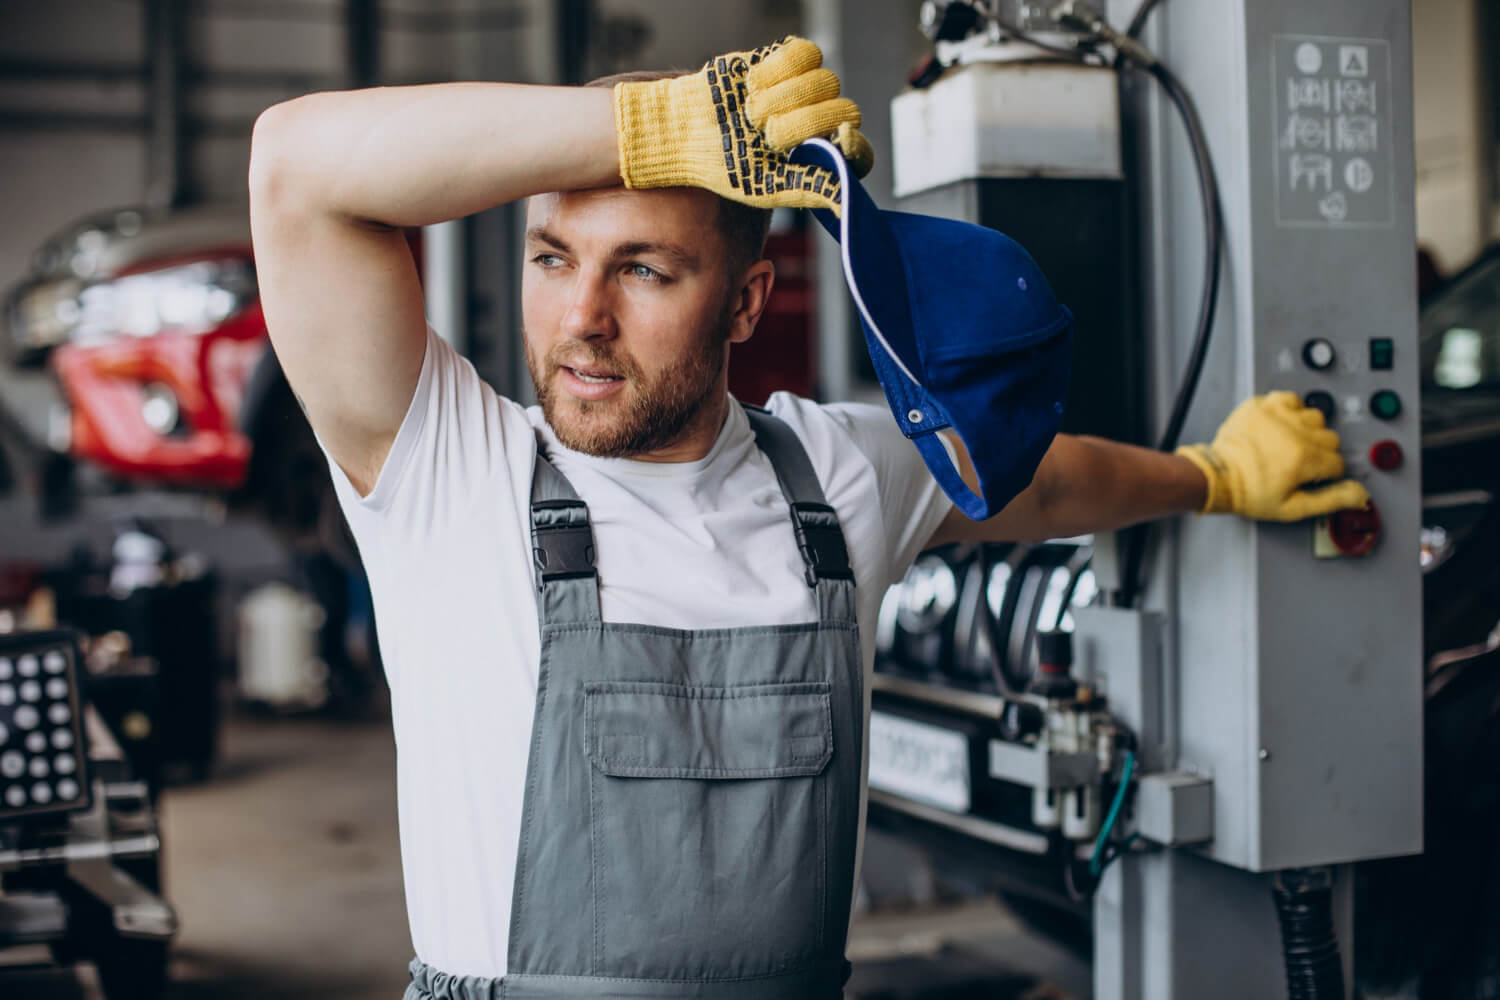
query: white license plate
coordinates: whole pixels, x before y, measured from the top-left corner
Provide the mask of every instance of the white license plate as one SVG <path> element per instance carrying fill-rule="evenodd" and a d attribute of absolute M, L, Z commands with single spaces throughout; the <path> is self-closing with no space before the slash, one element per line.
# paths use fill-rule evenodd
<path fill-rule="evenodd" d="M 869 785 L 873 788 L 959 813 L 968 812 L 971 802 L 968 738 L 964 734 L 873 710 L 870 719 Z"/>

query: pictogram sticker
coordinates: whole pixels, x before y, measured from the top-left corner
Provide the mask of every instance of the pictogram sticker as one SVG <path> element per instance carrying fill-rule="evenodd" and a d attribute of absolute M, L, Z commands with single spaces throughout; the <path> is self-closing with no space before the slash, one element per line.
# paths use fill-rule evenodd
<path fill-rule="evenodd" d="M 1361 45 L 1339 45 L 1338 63 L 1340 75 L 1351 77 L 1364 77 L 1369 75 L 1369 50 L 1367 46 Z"/>
<path fill-rule="evenodd" d="M 1275 191 L 1275 223 L 1281 226 L 1333 228 L 1383 228 L 1394 224 L 1395 145 L 1389 106 L 1391 70 L 1390 43 L 1386 40 L 1302 35 L 1276 35 L 1271 52 L 1271 109 L 1274 131 L 1258 133 L 1274 149 Z"/>

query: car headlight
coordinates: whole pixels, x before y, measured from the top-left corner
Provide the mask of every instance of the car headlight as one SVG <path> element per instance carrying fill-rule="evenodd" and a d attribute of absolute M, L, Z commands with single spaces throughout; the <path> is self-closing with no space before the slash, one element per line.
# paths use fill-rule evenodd
<path fill-rule="evenodd" d="M 244 257 L 195 261 L 94 282 L 71 278 L 46 279 L 21 287 L 14 293 L 10 313 L 11 340 L 18 363 L 35 363 L 50 349 L 67 340 L 92 345 L 124 337 L 149 337 L 163 332 L 204 333 L 217 327 L 257 295 L 252 262 Z"/>
<path fill-rule="evenodd" d="M 163 332 L 203 333 L 214 329 L 243 306 L 254 294 L 254 280 L 250 262 L 243 260 L 206 260 L 134 274 L 85 286 L 78 295 L 79 316 L 71 339 L 81 343 L 96 343 L 124 336 L 147 337 Z"/>
<path fill-rule="evenodd" d="M 62 278 L 29 283 L 18 288 L 12 295 L 9 313 L 9 326 L 12 351 L 17 363 L 28 364 L 39 362 L 48 350 L 68 340 L 80 317 L 79 295 L 84 284 L 76 279 Z"/>

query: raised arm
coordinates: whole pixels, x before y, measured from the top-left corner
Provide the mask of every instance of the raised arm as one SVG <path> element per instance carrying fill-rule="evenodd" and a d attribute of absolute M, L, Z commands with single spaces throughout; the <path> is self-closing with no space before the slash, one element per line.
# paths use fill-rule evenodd
<path fill-rule="evenodd" d="M 321 440 L 362 493 L 371 490 L 412 397 L 425 349 L 425 324 L 419 282 L 399 228 L 451 220 L 529 195 L 619 184 L 642 188 L 690 185 L 762 207 L 804 205 L 836 208 L 835 180 L 824 167 L 790 165 L 786 152 L 809 136 L 831 135 L 858 168 L 868 168 L 873 152 L 858 130 L 859 112 L 839 91 L 837 77 L 822 68 L 820 50 L 804 39 L 789 38 L 758 49 L 716 57 L 695 74 L 601 88 L 558 88 L 482 83 L 449 84 L 312 94 L 264 111 L 254 130 L 250 175 L 252 229 L 264 311 L 277 356 Z"/>
<path fill-rule="evenodd" d="M 271 340 L 284 371 L 321 440 L 362 494 L 372 488 L 415 390 L 425 348 L 426 322 L 417 271 L 400 229 L 451 220 L 535 193 L 618 184 L 620 175 L 610 90 L 481 83 L 462 83 L 311 94 L 267 109 L 255 123 L 249 177 L 252 231 L 261 298 Z"/>

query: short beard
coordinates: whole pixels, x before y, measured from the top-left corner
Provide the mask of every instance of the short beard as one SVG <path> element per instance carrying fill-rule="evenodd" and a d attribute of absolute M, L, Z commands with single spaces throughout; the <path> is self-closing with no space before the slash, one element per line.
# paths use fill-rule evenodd
<path fill-rule="evenodd" d="M 683 437 L 711 399 L 724 365 L 730 318 L 726 314 L 691 353 L 683 355 L 650 379 L 630 358 L 613 354 L 588 341 L 566 341 L 553 346 L 543 367 L 526 339 L 526 362 L 546 421 L 563 445 L 575 451 L 603 458 L 630 458 L 667 448 Z M 627 383 L 623 400 L 591 401 L 574 398 L 555 390 L 555 377 L 564 363 L 596 365 L 622 375 Z M 611 408 L 618 411 L 610 421 Z"/>

